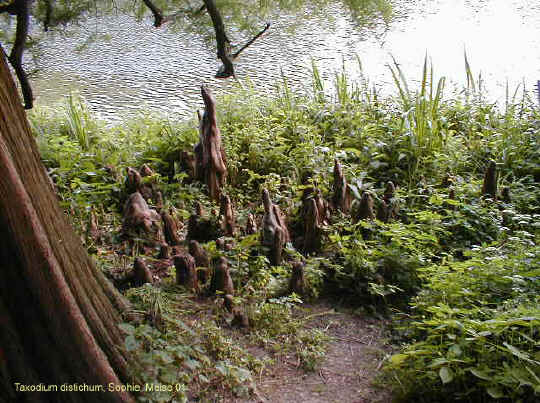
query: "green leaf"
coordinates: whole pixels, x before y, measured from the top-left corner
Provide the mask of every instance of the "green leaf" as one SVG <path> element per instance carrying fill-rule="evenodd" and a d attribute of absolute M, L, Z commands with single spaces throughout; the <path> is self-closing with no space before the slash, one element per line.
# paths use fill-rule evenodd
<path fill-rule="evenodd" d="M 454 377 L 454 375 L 451 369 L 447 367 L 442 367 L 439 371 L 439 375 L 444 385 L 452 381 Z"/>
<path fill-rule="evenodd" d="M 461 347 L 457 344 L 453 344 L 449 349 L 449 353 L 454 356 L 457 357 L 461 355 L 462 353 Z"/>
<path fill-rule="evenodd" d="M 504 393 L 502 392 L 500 388 L 493 386 L 487 388 L 487 392 L 491 397 L 495 399 L 502 398 L 504 397 Z"/>
<path fill-rule="evenodd" d="M 472 374 L 481 379 L 486 380 L 491 380 L 491 378 L 488 374 L 488 373 L 482 370 L 475 368 L 471 368 L 470 371 Z"/>
<path fill-rule="evenodd" d="M 521 359 L 525 360 L 529 360 L 529 355 L 526 353 L 521 351 L 515 347 L 505 342 L 503 342 L 503 344 L 512 354 Z"/>

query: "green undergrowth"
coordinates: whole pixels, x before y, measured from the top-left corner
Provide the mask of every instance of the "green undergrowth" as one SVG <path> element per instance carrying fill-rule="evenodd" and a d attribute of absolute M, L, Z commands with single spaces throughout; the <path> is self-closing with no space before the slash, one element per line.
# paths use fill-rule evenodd
<path fill-rule="evenodd" d="M 173 285 L 174 267 L 159 285 L 127 290 L 139 322 L 121 325 L 126 334 L 126 348 L 142 357 L 137 376 L 148 382 L 182 385 L 178 391 L 142 395 L 142 399 L 167 400 L 172 392 L 176 398 L 252 393 L 254 380 L 280 356 L 293 354 L 307 371 L 320 364 L 328 337 L 302 320 L 303 301 L 315 301 L 323 297 L 350 304 L 360 312 L 393 316 L 395 342 L 402 350 L 387 360 L 383 373 L 397 400 L 445 401 L 535 400 L 540 395 L 538 269 L 540 150 L 539 144 L 540 112 L 527 96 L 508 95 L 505 104 L 487 103 L 467 64 L 468 87 L 460 93 L 445 94 L 445 79 L 437 80 L 426 59 L 419 88 L 412 90 L 397 64 L 391 67 L 396 86 L 396 96 L 382 96 L 364 79 L 351 83 L 345 74 L 337 73 L 333 88 L 326 88 L 315 65 L 311 95 L 293 94 L 285 79 L 271 99 L 256 97 L 248 88 L 218 99 L 219 123 L 227 156 L 228 182 L 225 191 L 232 199 L 239 228 L 244 226 L 249 213 L 262 217 L 261 189 L 268 189 L 274 202 L 286 213 L 293 240 L 286 248 L 286 262 L 303 259 L 308 288 L 302 297 L 286 295 L 291 265 L 271 266 L 258 236 L 236 234 L 231 251 L 218 250 L 213 240 L 203 245 L 212 257 L 225 256 L 235 285 L 235 303 L 244 308 L 251 325 L 249 331 L 236 330 L 222 307 L 222 297 L 203 298 Z M 46 166 L 75 227 L 84 235 L 90 211 L 96 214 L 105 239 L 99 244 L 85 238 L 101 269 L 110 275 L 128 270 L 135 256 L 143 255 L 151 265 L 157 252 L 136 243 L 128 248 L 119 236 L 125 192 L 125 168 L 148 164 L 157 172 L 153 177 L 174 217 L 185 224 L 197 200 L 209 211 L 218 207 L 208 199 L 204 185 L 189 182 L 180 165 L 180 152 L 190 151 L 198 140 L 197 122 L 171 122 L 148 115 L 111 127 L 96 121 L 77 98 L 71 98 L 64 112 L 39 110 L 29 116 Z M 349 214 L 335 213 L 323 229 L 321 246 L 316 253 L 304 254 L 298 242 L 303 230 L 301 193 L 307 186 L 315 185 L 327 200 L 332 198 L 333 167 L 336 157 L 342 165 L 356 209 L 364 192 L 371 193 L 376 211 L 381 205 L 387 180 L 398 186 L 391 204 L 396 207 L 393 221 L 364 220 L 354 223 Z M 481 196 L 483 175 L 490 160 L 497 163 L 499 189 L 509 188 L 510 199 L 492 200 Z"/>

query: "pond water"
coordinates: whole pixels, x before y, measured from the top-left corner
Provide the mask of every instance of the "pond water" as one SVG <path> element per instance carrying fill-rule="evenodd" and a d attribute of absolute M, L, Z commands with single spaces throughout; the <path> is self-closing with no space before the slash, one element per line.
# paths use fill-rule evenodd
<path fill-rule="evenodd" d="M 270 93 L 283 74 L 297 92 L 311 88 L 311 61 L 316 61 L 326 81 L 331 81 L 334 73 L 344 67 L 354 79 L 359 73 L 357 57 L 362 61 L 364 73 L 372 83 L 389 92 L 393 82 L 387 66 L 394 57 L 410 80 L 420 78 L 425 54 L 431 58 L 437 76 L 443 76 L 460 86 L 465 82 L 464 50 L 476 76 L 481 71 L 487 91 L 495 99 L 502 96 L 507 81 L 511 89 L 522 83 L 529 91 L 540 77 L 540 3 L 524 0 L 393 0 L 391 17 L 375 13 L 368 18 L 351 16 L 350 10 L 337 1 L 315 13 L 282 14 L 273 16 L 271 31 L 244 52 L 238 61 L 236 69 L 239 80 L 244 83 L 249 79 L 263 95 Z M 177 119 L 193 116 L 194 109 L 201 106 L 199 88 L 205 82 L 218 93 L 230 92 L 238 85 L 232 80 L 217 80 L 213 77 L 219 66 L 213 43 L 206 42 L 199 34 L 182 32 L 166 26 L 159 29 L 153 28 L 151 19 L 139 22 L 127 15 L 113 15 L 96 19 L 90 18 L 78 27 L 69 28 L 66 33 L 47 33 L 40 45 L 40 53 L 34 62 L 40 71 L 33 79 L 38 105 L 50 105 L 60 100 L 71 91 L 79 92 L 86 100 L 92 110 L 111 122 L 144 109 Z M 88 41 L 89 36 L 109 36 L 107 40 Z"/>

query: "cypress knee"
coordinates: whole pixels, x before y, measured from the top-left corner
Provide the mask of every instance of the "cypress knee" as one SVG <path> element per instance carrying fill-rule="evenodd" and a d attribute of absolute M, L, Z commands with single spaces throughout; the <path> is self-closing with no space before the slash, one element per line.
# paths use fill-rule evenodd
<path fill-rule="evenodd" d="M 101 237 L 101 233 L 98 226 L 97 219 L 96 215 L 93 209 L 90 211 L 86 234 L 87 240 L 91 240 L 96 243 L 98 243 L 99 242 Z"/>
<path fill-rule="evenodd" d="M 201 282 L 204 283 L 208 280 L 208 271 L 210 268 L 210 264 L 208 256 L 206 252 L 198 242 L 192 239 L 189 243 L 189 253 L 194 257 L 195 261 L 196 267 L 203 267 L 207 270 L 198 270 L 198 277 Z"/>
<path fill-rule="evenodd" d="M 343 212 L 344 213 L 348 213 L 350 208 L 350 198 L 346 179 L 343 173 L 341 165 L 337 159 L 335 159 L 334 170 L 334 181 L 333 185 L 334 193 L 332 201 L 335 209 Z"/>
<path fill-rule="evenodd" d="M 134 263 L 133 272 L 133 280 L 134 286 L 139 287 L 146 283 L 153 283 L 153 278 L 151 273 L 149 269 L 141 258 L 136 258 Z"/>
<path fill-rule="evenodd" d="M 289 284 L 289 293 L 294 293 L 302 295 L 306 292 L 305 288 L 304 265 L 302 262 L 294 262 L 292 265 L 292 273 Z"/>
<path fill-rule="evenodd" d="M 258 230 L 254 215 L 250 213 L 249 212 L 247 219 L 245 231 L 246 235 L 250 235 L 255 234 Z"/>
<path fill-rule="evenodd" d="M 269 193 L 265 188 L 262 195 L 265 212 L 263 219 L 262 232 L 262 244 L 270 248 L 270 260 L 272 265 L 279 265 L 281 262 L 281 256 L 282 250 L 285 244 L 285 238 L 287 234 L 284 231 L 281 225 L 282 218 L 280 216 L 280 210 L 271 201 Z"/>
<path fill-rule="evenodd" d="M 321 237 L 320 218 L 319 213 L 316 202 L 312 197 L 306 201 L 306 206 L 304 210 L 304 251 L 309 253 L 319 249 L 320 245 Z"/>
<path fill-rule="evenodd" d="M 485 173 L 484 178 L 482 189 L 482 194 L 491 198 L 496 201 L 497 197 L 497 172 L 496 165 L 495 161 L 490 161 L 489 165 Z"/>
<path fill-rule="evenodd" d="M 213 271 L 211 283 L 209 291 L 213 294 L 219 291 L 223 292 L 226 296 L 226 294 L 234 295 L 234 287 L 232 279 L 230 275 L 228 267 L 228 263 L 225 257 L 220 257 Z"/>
<path fill-rule="evenodd" d="M 196 176 L 202 179 L 207 186 L 210 198 L 215 201 L 219 201 L 221 194 L 222 188 L 225 184 L 227 170 L 225 153 L 221 141 L 221 135 L 217 123 L 216 110 L 215 101 L 212 94 L 208 88 L 202 85 L 201 90 L 202 97 L 205 104 L 205 109 L 204 113 L 200 119 L 199 129 L 200 139 L 194 150 L 195 156 Z"/>
<path fill-rule="evenodd" d="M 139 192 L 134 192 L 128 199 L 124 208 L 124 215 L 122 229 L 124 234 L 126 234 L 131 230 L 143 230 L 146 234 L 153 233 L 155 236 L 156 240 L 161 239 L 161 228 L 159 223 L 161 219 L 160 215 L 154 210 L 149 208 L 147 203 Z"/>
<path fill-rule="evenodd" d="M 172 246 L 180 245 L 181 241 L 178 234 L 178 227 L 176 222 L 168 212 L 163 211 L 161 215 L 163 221 L 164 227 L 164 234 L 166 242 Z"/>
<path fill-rule="evenodd" d="M 222 195 L 220 201 L 220 215 L 222 222 L 222 229 L 225 236 L 233 237 L 235 230 L 235 217 L 230 198 L 226 195 Z"/>
<path fill-rule="evenodd" d="M 194 258 L 189 254 L 182 254 L 174 256 L 174 263 L 176 271 L 176 284 L 185 286 L 198 292 L 198 279 L 197 277 Z"/>
<path fill-rule="evenodd" d="M 375 215 L 373 209 L 373 198 L 369 192 L 364 192 L 361 199 L 357 212 L 355 216 L 355 221 L 364 220 L 368 219 L 369 220 L 375 220 Z"/>

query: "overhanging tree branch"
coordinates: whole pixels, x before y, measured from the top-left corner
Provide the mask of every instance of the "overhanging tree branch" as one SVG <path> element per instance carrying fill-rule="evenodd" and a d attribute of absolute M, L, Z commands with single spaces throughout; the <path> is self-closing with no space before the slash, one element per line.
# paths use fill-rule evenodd
<path fill-rule="evenodd" d="M 156 5 L 155 6 L 151 0 L 143 0 L 144 3 L 149 9 L 152 13 L 154 17 L 154 25 L 155 27 L 159 27 L 163 24 L 164 20 L 164 17 L 162 11 Z"/>
<path fill-rule="evenodd" d="M 231 45 L 225 31 L 223 20 L 214 0 L 204 0 L 208 12 L 212 20 L 216 37 L 217 49 L 217 57 L 221 60 L 223 64 L 216 74 L 216 78 L 222 78 L 235 77 L 234 66 L 233 61 L 248 47 L 252 44 L 268 30 L 271 23 L 267 23 L 264 29 L 256 35 L 237 51 L 233 54 L 231 50 Z"/>
<path fill-rule="evenodd" d="M 222 17 L 216 5 L 214 0 L 204 0 L 207 10 L 211 18 L 216 36 L 217 50 L 217 57 L 222 61 L 223 65 L 217 73 L 216 78 L 226 78 L 235 76 L 232 56 L 230 42 L 226 34 Z"/>
<path fill-rule="evenodd" d="M 175 19 L 181 15 L 190 14 L 195 16 L 201 14 L 205 9 L 207 5 L 203 5 L 199 8 L 195 10 L 193 9 L 188 9 L 180 10 L 174 13 L 167 16 L 164 15 L 162 10 L 158 7 L 150 0 L 143 0 L 143 2 L 148 8 L 152 12 L 154 19 L 154 26 L 159 27 L 166 23 Z"/>
<path fill-rule="evenodd" d="M 259 38 L 269 29 L 271 25 L 269 21 L 263 30 L 261 31 L 257 34 L 250 40 L 237 51 L 232 55 L 233 60 L 237 58 L 241 53 L 242 52 L 252 44 Z"/>
<path fill-rule="evenodd" d="M 15 0 L 11 3 L 0 7 L 0 13 L 5 12 L 16 16 L 17 23 L 16 28 L 15 40 L 8 59 L 14 70 L 21 87 L 22 92 L 25 105 L 25 109 L 31 109 L 33 106 L 33 92 L 22 64 L 24 48 L 29 27 L 30 0 Z"/>

